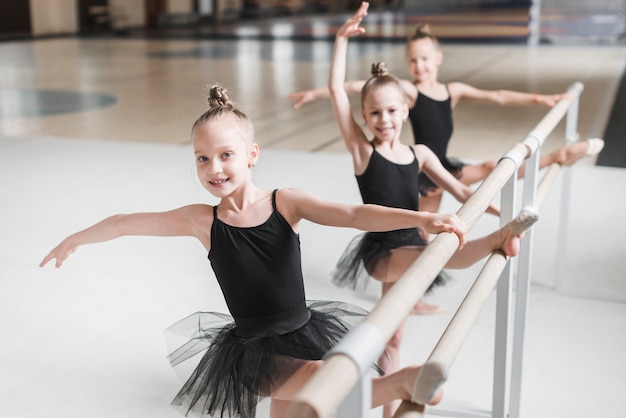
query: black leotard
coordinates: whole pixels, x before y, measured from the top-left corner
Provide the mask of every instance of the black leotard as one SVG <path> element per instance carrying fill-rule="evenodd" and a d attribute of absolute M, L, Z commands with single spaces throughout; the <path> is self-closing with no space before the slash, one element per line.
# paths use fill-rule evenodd
<path fill-rule="evenodd" d="M 368 284 L 371 278 L 369 274 L 377 267 L 380 262 L 390 255 L 393 249 L 406 246 L 417 247 L 424 247 L 427 243 L 427 237 L 421 229 L 415 228 L 408 228 L 386 232 L 370 232 L 358 235 L 349 245 L 340 258 L 333 274 L 333 281 L 336 285 L 362 289 Z M 419 163 L 415 156 L 413 148 L 409 147 L 414 156 L 413 162 L 406 164 L 397 164 L 385 158 L 377 151 L 372 143 L 373 151 L 365 171 L 360 175 L 356 176 L 363 202 L 367 203 L 418 211 L 419 205 L 419 185 L 418 181 Z M 439 275 L 429 289 L 437 285 L 443 284 L 445 280 L 443 276 Z"/>
<path fill-rule="evenodd" d="M 244 336 L 251 335 L 258 336 L 267 331 L 274 333 L 284 333 L 298 328 L 308 320 L 310 315 L 305 305 L 305 296 L 302 272 L 300 262 L 301 258 L 299 238 L 281 214 L 275 209 L 275 196 L 272 200 L 273 210 L 269 218 L 261 225 L 244 228 L 230 226 L 218 219 L 216 206 L 214 209 L 214 220 L 211 232 L 211 248 L 209 258 L 231 313 L 237 325 L 238 333 Z"/>
<path fill-rule="evenodd" d="M 414 210 L 419 210 L 419 202 L 418 179 L 416 175 L 419 171 L 419 165 L 412 147 L 409 147 L 414 157 L 410 164 L 397 164 L 383 157 L 372 143 L 373 151 L 365 171 L 356 177 L 363 203 L 380 205 L 391 207 Z"/>
<path fill-rule="evenodd" d="M 423 144 L 429 147 L 437 156 L 446 170 L 450 171 L 455 177 L 460 178 L 461 173 L 461 169 L 464 164 L 455 159 L 448 159 L 447 154 L 448 147 L 453 131 L 453 124 L 451 102 L 450 96 L 446 99 L 442 101 L 435 100 L 419 91 L 415 104 L 409 111 L 409 118 L 413 131 L 414 140 L 415 144 Z M 439 187 L 432 180 L 422 173 L 420 176 L 420 192 L 424 194 Z"/>
<path fill-rule="evenodd" d="M 276 208 L 276 190 L 272 194 L 272 213 L 263 224 L 251 227 L 235 227 L 222 222 L 214 207 L 214 219 L 211 228 L 211 248 L 209 258 L 232 316 L 213 312 L 197 312 L 171 326 L 167 331 L 187 337 L 189 341 L 169 355 L 173 367 L 205 351 L 197 366 L 172 403 L 186 414 L 190 411 L 199 416 L 218 415 L 247 418 L 254 418 L 257 404 L 261 397 L 268 396 L 294 374 L 308 360 L 319 360 L 337 343 L 354 323 L 368 313 L 364 310 L 346 303 L 323 301 L 305 301 L 299 237 Z"/>

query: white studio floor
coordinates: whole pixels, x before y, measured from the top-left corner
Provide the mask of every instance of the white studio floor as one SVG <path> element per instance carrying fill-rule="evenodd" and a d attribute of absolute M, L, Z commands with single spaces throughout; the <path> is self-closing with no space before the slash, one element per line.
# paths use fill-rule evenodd
<path fill-rule="evenodd" d="M 182 383 L 167 362 L 163 330 L 179 319 L 198 310 L 225 311 L 225 306 L 202 246 L 190 239 L 133 237 L 82 248 L 60 269 L 37 267 L 44 255 L 64 237 L 113 213 L 164 210 L 190 203 L 216 202 L 196 181 L 191 145 L 163 145 L 46 138 L 0 138 L 0 324 L 2 340 L 0 347 L 0 417 L 23 418 L 57 417 L 72 418 L 173 418 L 181 415 L 168 405 Z M 558 210 L 559 184 L 542 209 L 542 218 L 534 228 L 533 286 L 531 290 L 523 375 L 522 416 L 531 418 L 564 417 L 620 417 L 626 410 L 626 248 L 623 222 L 626 200 L 619 191 L 626 180 L 626 170 L 593 166 L 588 160 L 572 168 L 573 184 L 564 291 L 552 291 Z M 254 176 L 262 187 L 304 187 L 332 200 L 355 203 L 360 202 L 348 155 L 263 150 Z M 442 407 L 488 410 L 491 404 L 494 310 L 493 294 L 453 366 Z M 304 271 L 310 299 L 343 299 L 371 309 L 376 300 L 378 288 L 362 295 L 335 288 L 328 278 L 336 260 L 355 232 L 305 224 L 301 232 Z M 451 272 L 456 280 L 427 299 L 449 309 L 444 315 L 409 317 L 402 356 L 404 365 L 424 362 L 476 273 L 479 267 Z M 497 219 L 484 217 L 471 234 L 481 234 L 496 227 Z M 456 211 L 458 203 L 444 198 L 444 211 Z"/>

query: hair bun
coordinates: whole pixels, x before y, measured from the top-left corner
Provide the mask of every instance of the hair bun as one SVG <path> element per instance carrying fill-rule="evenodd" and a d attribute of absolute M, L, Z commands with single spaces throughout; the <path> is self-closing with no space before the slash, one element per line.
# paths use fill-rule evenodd
<path fill-rule="evenodd" d="M 388 75 L 389 73 L 388 69 L 385 62 L 374 62 L 372 65 L 371 69 L 371 73 L 373 77 L 383 77 Z"/>
<path fill-rule="evenodd" d="M 419 23 L 416 28 L 414 34 L 414 36 L 421 37 L 428 37 L 432 35 L 431 29 L 429 24 L 427 23 Z"/>
<path fill-rule="evenodd" d="M 223 87 L 219 85 L 215 85 L 210 88 L 208 100 L 209 104 L 211 108 L 217 107 L 226 108 L 233 108 L 234 106 L 233 102 L 229 98 L 227 90 Z"/>

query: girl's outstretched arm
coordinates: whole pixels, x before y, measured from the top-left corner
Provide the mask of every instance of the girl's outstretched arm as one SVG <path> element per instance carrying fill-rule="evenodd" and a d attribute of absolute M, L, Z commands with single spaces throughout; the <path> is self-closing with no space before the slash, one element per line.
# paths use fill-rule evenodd
<path fill-rule="evenodd" d="M 490 103 L 507 106 L 524 106 L 540 104 L 548 107 L 552 107 L 559 101 L 563 99 L 570 99 L 566 93 L 547 95 L 507 90 L 482 90 L 461 82 L 448 83 L 448 86 L 452 100 L 453 107 L 459 102 L 463 100 L 478 102 Z"/>
<path fill-rule="evenodd" d="M 314 89 L 296 92 L 288 95 L 288 99 L 294 100 L 296 102 L 292 105 L 295 109 L 299 109 L 304 104 L 315 101 L 319 99 L 329 99 L 330 97 L 329 87 L 325 86 Z M 350 80 L 344 82 L 344 88 L 347 94 L 359 94 L 365 84 L 365 80 Z"/>
<path fill-rule="evenodd" d="M 377 232 L 418 227 L 422 228 L 430 234 L 437 234 L 443 232 L 455 233 L 459 237 L 460 248 L 464 245 L 466 240 L 467 228 L 464 222 L 454 214 L 443 214 L 401 209 L 369 204 L 357 205 L 350 205 L 331 202 L 325 200 L 310 192 L 300 189 L 280 189 L 281 194 L 277 201 L 278 209 L 292 225 L 296 225 L 302 218 L 321 225 L 353 228 L 365 231 Z"/>
<path fill-rule="evenodd" d="M 193 236 L 198 238 L 205 246 L 210 245 L 210 237 L 202 226 L 208 219 L 211 226 L 210 220 L 206 217 L 212 218 L 212 211 L 208 205 L 190 205 L 166 212 L 152 213 L 118 214 L 107 218 L 81 231 L 75 233 L 67 237 L 44 257 L 39 266 L 42 267 L 55 258 L 55 267 L 60 267 L 67 258 L 81 245 L 102 242 L 129 235 L 158 236 Z"/>

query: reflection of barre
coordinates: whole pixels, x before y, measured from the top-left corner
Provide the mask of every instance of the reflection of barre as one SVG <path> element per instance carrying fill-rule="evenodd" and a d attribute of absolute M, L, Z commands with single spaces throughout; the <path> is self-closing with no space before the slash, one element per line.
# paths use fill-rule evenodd
<path fill-rule="evenodd" d="M 413 389 L 413 402 L 424 405 L 433 398 L 438 388 L 447 380 L 448 372 L 467 336 L 506 265 L 508 258 L 500 250 L 492 253 L 471 288 L 418 375 Z M 511 226 L 512 234 L 520 235 L 533 225 L 538 219 L 538 213 L 531 209 L 525 209 L 516 217 Z"/>
<path fill-rule="evenodd" d="M 363 322 L 378 330 L 376 341 L 388 341 L 399 326 L 457 249 L 459 242 L 458 237 L 452 233 L 441 233 L 425 248 L 421 255 L 381 299 Z M 333 414 L 358 381 L 364 368 L 364 361 L 372 354 L 352 353 L 354 343 L 349 347 L 343 347 L 341 352 L 331 354 L 320 368 L 296 395 L 290 404 L 287 413 L 288 418 L 325 418 Z M 534 154 L 543 143 L 548 133 L 552 131 L 567 112 L 571 102 L 564 99 L 557 103 L 524 141 L 517 144 L 500 160 L 493 171 L 478 187 L 456 214 L 467 226 L 469 232 L 520 166 L 524 159 Z M 414 418 L 421 417 L 424 408 L 418 405 L 403 402 L 401 410 L 409 411 Z M 571 100 L 577 100 L 582 90 L 582 83 L 575 83 L 566 91 Z M 373 357 L 368 360 L 374 364 L 377 357 Z M 417 400 L 414 392 L 412 399 Z"/>

